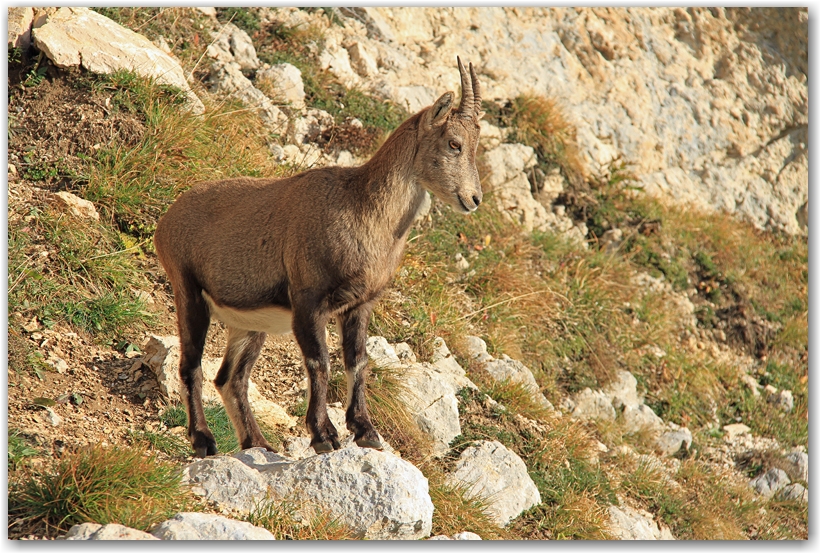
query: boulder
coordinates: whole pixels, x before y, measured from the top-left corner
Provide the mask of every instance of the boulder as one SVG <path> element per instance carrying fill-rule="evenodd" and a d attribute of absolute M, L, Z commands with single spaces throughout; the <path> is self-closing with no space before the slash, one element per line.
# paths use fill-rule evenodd
<path fill-rule="evenodd" d="M 208 458 L 194 462 L 185 469 L 185 481 L 191 484 L 193 492 L 225 508 L 248 512 L 267 501 L 280 501 L 286 498 L 296 498 L 308 505 L 317 506 L 330 513 L 336 520 L 352 529 L 357 537 L 363 539 L 419 539 L 429 536 L 432 525 L 433 506 L 429 496 L 427 480 L 416 467 L 390 453 L 356 447 L 349 447 L 340 450 L 295 461 L 260 448 L 249 449 L 230 457 Z"/>
<path fill-rule="evenodd" d="M 545 408 L 552 410 L 553 406 L 543 395 L 531 371 L 522 363 L 503 354 L 500 359 L 494 358 L 487 353 L 486 345 L 480 338 L 473 336 L 468 338 L 468 348 L 479 369 L 487 374 L 494 380 L 500 382 L 506 381 L 520 384 L 532 394 L 533 399 Z"/>
<path fill-rule="evenodd" d="M 749 433 L 751 429 L 747 425 L 740 423 L 732 423 L 734 424 L 723 425 L 723 431 L 725 432 L 724 439 L 730 442 L 734 441 L 737 437 Z"/>
<path fill-rule="evenodd" d="M 636 406 L 626 405 L 622 414 L 624 423 L 624 427 L 627 433 L 649 432 L 658 433 L 664 429 L 664 421 L 655 414 L 653 410 L 644 404 L 640 404 Z"/>
<path fill-rule="evenodd" d="M 758 493 L 766 498 L 770 498 L 776 493 L 790 484 L 790 480 L 786 472 L 780 469 L 772 468 L 750 481 L 750 486 Z"/>
<path fill-rule="evenodd" d="M 288 63 L 281 63 L 265 67 L 256 73 L 256 83 L 268 82 L 269 88 L 275 91 L 271 99 L 278 103 L 283 103 L 295 109 L 303 109 L 305 106 L 305 92 L 301 72 L 298 68 Z"/>
<path fill-rule="evenodd" d="M 511 520 L 526 510 L 541 502 L 541 497 L 537 487 L 528 474 L 526 465 L 516 454 L 497 441 L 486 441 L 482 440 L 464 450 L 457 461 L 454 471 L 448 475 L 447 481 L 452 486 L 467 486 L 471 495 L 483 498 L 488 504 L 488 510 L 494 522 L 500 526 L 504 526 Z"/>
<path fill-rule="evenodd" d="M 64 539 L 69 540 L 157 540 L 158 538 L 148 533 L 118 524 L 108 524 L 104 525 L 93 523 L 82 523 L 84 524 L 75 525 L 69 530 Z"/>
<path fill-rule="evenodd" d="M 292 128 L 291 133 L 293 140 L 296 144 L 304 144 L 315 141 L 324 133 L 332 128 L 335 124 L 333 116 L 323 110 L 317 109 L 309 109 L 303 117 L 296 118 L 292 123 Z"/>
<path fill-rule="evenodd" d="M 461 433 L 456 393 L 461 389 L 451 382 L 432 366 L 428 364 L 415 364 L 406 368 L 403 376 L 406 386 L 405 402 L 414 416 L 419 428 L 433 440 L 433 454 L 438 455 L 446 453 L 449 449 L 450 442 Z"/>
<path fill-rule="evenodd" d="M 188 85 L 184 72 L 178 62 L 144 37 L 87 8 L 72 8 L 64 7 L 47 16 L 45 23 L 33 29 L 32 34 L 35 47 L 44 53 L 57 67 L 64 68 L 80 66 L 94 73 L 108 74 L 121 70 L 131 70 L 142 76 L 156 79 L 159 83 L 173 86 L 183 91 L 187 99 L 189 109 L 195 114 L 204 113 L 204 106 Z"/>
<path fill-rule="evenodd" d="M 215 40 L 209 45 L 206 52 L 210 57 L 223 63 L 236 62 L 240 67 L 242 71 L 248 71 L 258 69 L 261 65 L 250 36 L 243 30 L 231 23 L 227 23 L 218 31 L 212 32 L 212 36 Z"/>
<path fill-rule="evenodd" d="M 183 512 L 159 524 L 151 533 L 154 537 L 163 540 L 275 540 L 274 536 L 268 530 L 253 525 L 247 522 L 236 520 L 217 515 L 194 512 Z"/>
<path fill-rule="evenodd" d="M 603 391 L 611 400 L 612 404 L 615 409 L 620 409 L 626 406 L 637 408 L 642 402 L 637 393 L 637 380 L 630 372 L 623 370 L 618 370 L 612 381 L 603 387 Z"/>
<path fill-rule="evenodd" d="M 622 540 L 675 540 L 668 528 L 660 529 L 658 525 L 653 519 L 651 514 L 643 510 L 639 511 L 628 506 L 621 506 L 609 505 L 610 530 L 617 539 Z"/>
<path fill-rule="evenodd" d="M 363 43 L 359 42 L 353 42 L 347 49 L 352 66 L 359 75 L 364 78 L 375 77 L 378 73 L 378 66 L 375 57 Z"/>

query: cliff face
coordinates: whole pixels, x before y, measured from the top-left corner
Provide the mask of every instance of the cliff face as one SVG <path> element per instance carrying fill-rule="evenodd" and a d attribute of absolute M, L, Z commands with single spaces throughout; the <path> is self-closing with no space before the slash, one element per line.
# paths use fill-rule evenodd
<path fill-rule="evenodd" d="M 603 171 L 619 154 L 634 166 L 646 191 L 684 203 L 741 214 L 762 228 L 780 229 L 793 234 L 806 232 L 808 185 L 808 92 L 807 77 L 808 15 L 806 9 L 640 8 L 358 8 L 349 12 L 344 25 L 327 28 L 327 63 L 331 70 L 356 85 L 380 91 L 413 109 L 433 101 L 433 91 L 445 86 L 458 89 L 451 63 L 457 54 L 479 66 L 487 99 L 507 99 L 528 92 L 557 98 L 577 126 L 580 145 L 589 172 Z M 361 58 L 359 51 L 371 52 L 379 70 L 367 80 L 350 68 Z"/>

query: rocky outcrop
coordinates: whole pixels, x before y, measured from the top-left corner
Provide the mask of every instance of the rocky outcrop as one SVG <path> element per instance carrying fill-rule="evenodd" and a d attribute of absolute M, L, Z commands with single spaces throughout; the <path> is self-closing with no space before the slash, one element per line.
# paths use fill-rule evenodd
<path fill-rule="evenodd" d="M 87 8 L 67 8 L 60 8 L 46 17 L 44 22 L 35 22 L 32 32 L 34 46 L 46 55 L 57 67 L 64 68 L 80 66 L 95 73 L 108 74 L 120 70 L 130 70 L 146 77 L 155 78 L 157 82 L 177 87 L 185 94 L 191 111 L 196 114 L 204 113 L 204 106 L 188 85 L 184 72 L 178 62 L 143 36 L 123 27 L 104 16 Z"/>
<path fill-rule="evenodd" d="M 449 70 L 456 55 L 472 61 L 481 71 L 485 98 L 506 99 L 535 90 L 557 99 L 578 130 L 578 138 L 587 168 L 593 172 L 603 170 L 620 154 L 635 167 L 645 190 L 675 201 L 743 215 L 760 227 L 804 233 L 808 194 L 807 166 L 808 107 L 807 76 L 808 13 L 806 9 L 746 8 L 370 8 L 347 10 L 345 27 L 334 26 L 327 29 L 338 55 L 340 45 L 354 42 L 372 52 L 379 71 L 371 86 L 404 106 L 403 87 L 437 82 L 455 91 L 458 77 Z"/>

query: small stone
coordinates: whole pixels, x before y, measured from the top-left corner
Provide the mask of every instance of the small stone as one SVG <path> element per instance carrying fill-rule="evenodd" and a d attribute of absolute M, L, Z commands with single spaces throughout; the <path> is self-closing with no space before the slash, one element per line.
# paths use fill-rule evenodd
<path fill-rule="evenodd" d="M 794 400 L 792 392 L 789 390 L 783 390 L 778 393 L 771 394 L 768 398 L 768 402 L 773 404 L 785 412 L 792 412 L 794 405 Z"/>
<path fill-rule="evenodd" d="M 459 271 L 466 271 L 470 266 L 469 262 L 465 259 L 461 253 L 458 253 L 455 255 L 456 267 Z"/>
<path fill-rule="evenodd" d="M 748 434 L 751 429 L 747 425 L 740 423 L 733 424 L 723 425 L 723 430 L 725 433 L 724 439 L 727 441 L 734 441 L 737 437 L 741 435 Z"/>
<path fill-rule="evenodd" d="M 670 456 L 674 455 L 682 449 L 688 450 L 691 446 L 692 440 L 692 435 L 688 428 L 683 427 L 666 432 L 660 436 L 656 442 L 656 447 L 663 455 Z"/>
<path fill-rule="evenodd" d="M 470 541 L 483 540 L 480 536 L 472 532 L 461 532 L 453 535 L 452 538 L 453 540 L 466 541 Z"/>
<path fill-rule="evenodd" d="M 798 483 L 794 483 L 786 486 L 777 494 L 778 499 L 783 500 L 787 500 L 798 501 L 808 503 L 808 491 L 805 487 Z"/>

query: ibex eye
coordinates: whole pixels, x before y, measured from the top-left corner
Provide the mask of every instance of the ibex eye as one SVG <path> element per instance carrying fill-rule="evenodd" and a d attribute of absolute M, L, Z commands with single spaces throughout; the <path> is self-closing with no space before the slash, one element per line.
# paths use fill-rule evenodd
<path fill-rule="evenodd" d="M 450 147 L 455 150 L 460 150 L 461 148 L 461 144 L 455 141 L 450 141 L 449 144 Z"/>

